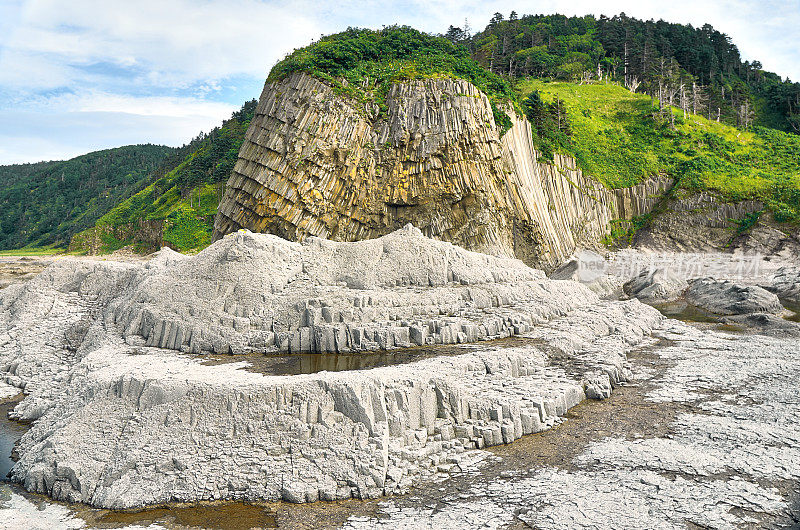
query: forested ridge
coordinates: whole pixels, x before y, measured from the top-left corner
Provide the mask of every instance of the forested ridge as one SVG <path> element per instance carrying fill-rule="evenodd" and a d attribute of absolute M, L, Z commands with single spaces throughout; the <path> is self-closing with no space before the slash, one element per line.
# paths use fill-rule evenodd
<path fill-rule="evenodd" d="M 162 225 L 163 240 L 179 250 L 187 250 L 200 248 L 210 243 L 213 219 L 226 182 L 238 157 L 238 152 L 256 108 L 256 100 L 250 100 L 219 126 L 205 134 L 201 134 L 178 151 L 164 168 L 150 176 L 144 187 L 116 205 L 96 221 L 96 226 L 103 229 L 103 250 L 112 251 L 125 245 L 143 243 L 136 238 L 136 227 L 140 221 L 155 222 Z"/>
<path fill-rule="evenodd" d="M 0 249 L 22 248 L 28 246 L 62 246 L 68 243 L 73 234 L 90 226 L 127 196 L 134 194 L 175 149 L 170 147 L 147 144 L 122 147 L 94 152 L 65 161 L 0 166 Z"/>
<path fill-rule="evenodd" d="M 518 15 L 513 11 L 507 18 L 497 12 L 483 31 L 472 34 L 466 22 L 460 27 L 450 26 L 445 35 L 448 39 L 467 48 L 478 62 L 491 71 L 513 79 L 529 76 L 581 83 L 602 79 L 612 79 L 634 91 L 647 94 L 681 107 L 690 107 L 693 113 L 745 128 L 755 124 L 795 133 L 800 132 L 800 84 L 763 69 L 760 62 L 744 60 L 729 36 L 706 24 L 700 27 L 654 20 L 643 21 L 621 14 L 611 17 L 547 15 Z"/>

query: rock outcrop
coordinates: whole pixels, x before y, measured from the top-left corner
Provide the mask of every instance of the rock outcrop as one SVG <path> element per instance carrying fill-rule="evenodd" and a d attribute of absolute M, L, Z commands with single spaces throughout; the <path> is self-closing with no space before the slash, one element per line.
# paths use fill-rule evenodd
<path fill-rule="evenodd" d="M 628 296 L 635 297 L 643 302 L 650 304 L 663 303 L 673 301 L 681 297 L 689 286 L 686 280 L 677 276 L 669 270 L 660 268 L 658 269 L 647 269 L 643 270 L 634 278 L 625 283 L 623 287 L 624 291 Z"/>
<path fill-rule="evenodd" d="M 466 251 L 451 244 L 425 238 L 418 229 L 410 226 L 381 238 L 346 245 L 313 237 L 296 244 L 274 236 L 243 232 L 232 234 L 192 259 L 165 249 L 149 266 L 147 281 L 140 281 L 114 308 L 114 321 L 129 344 L 160 347 L 194 353 L 238 353 L 248 351 L 339 353 L 421 345 L 471 342 L 526 332 L 532 325 L 581 306 L 586 292 L 581 288 L 554 289 L 541 271 L 530 269 L 519 261 Z"/>
<path fill-rule="evenodd" d="M 795 306 L 800 306 L 800 269 L 792 267 L 781 267 L 775 274 L 771 280 L 770 284 L 765 287 L 776 294 L 780 299 Z"/>
<path fill-rule="evenodd" d="M 797 262 L 800 251 L 800 234 L 795 227 L 790 230 L 775 222 L 771 214 L 765 211 L 765 203 L 755 200 L 730 201 L 709 190 L 700 192 L 683 189 L 676 192 L 665 201 L 647 225 L 636 233 L 634 243 L 636 247 L 652 250 L 676 252 L 733 252 L 751 255 L 772 255 L 791 262 Z M 752 221 L 752 227 L 745 226 Z"/>
<path fill-rule="evenodd" d="M 777 296 L 760 287 L 752 285 L 744 285 L 729 281 L 721 281 L 710 278 L 704 278 L 691 281 L 685 295 L 686 301 L 695 306 L 718 315 L 737 315 L 755 313 L 780 313 L 784 310 Z"/>
<path fill-rule="evenodd" d="M 131 508 L 158 502 L 230 499 L 307 501 L 375 496 L 404 490 L 414 483 L 464 468 L 480 457 L 479 447 L 509 442 L 558 423 L 566 410 L 587 397 L 602 398 L 629 375 L 625 352 L 643 342 L 664 317 L 638 301 L 604 302 L 577 282 L 550 280 L 516 260 L 490 257 L 425 238 L 411 227 L 379 239 L 343 244 L 309 237 L 301 244 L 247 232 L 232 234 L 191 258 L 166 250 L 145 264 L 61 259 L 30 282 L 0 290 L 0 378 L 28 394 L 13 414 L 34 424 L 20 442 L 13 478 L 32 491 L 109 508 Z M 372 370 L 278 377 L 245 371 L 246 362 L 211 366 L 181 351 L 355 350 L 434 342 L 460 342 L 526 332 L 530 344 L 508 348 L 494 347 Z M 552 351 L 557 351 L 560 369 L 547 362 Z"/>
<path fill-rule="evenodd" d="M 800 324 L 793 322 L 772 314 L 764 313 L 748 313 L 750 314 L 737 315 L 726 317 L 721 321 L 726 324 L 746 329 L 754 333 L 768 336 L 788 338 L 800 338 Z"/>
<path fill-rule="evenodd" d="M 426 235 L 477 251 L 520 258 L 528 264 L 550 270 L 565 260 L 578 246 L 596 247 L 607 232 L 610 219 L 645 214 L 671 184 L 670 179 L 656 178 L 632 189 L 611 191 L 581 173 L 570 158 L 557 156 L 553 164 L 541 164 L 532 146 L 530 126 L 525 119 L 512 116 L 513 126 L 500 140 L 488 98 L 471 84 L 460 79 L 432 79 L 397 82 L 388 93 L 386 113 L 336 94 L 328 85 L 306 74 L 296 73 L 282 80 L 266 84 L 215 220 L 214 238 L 242 228 L 275 234 L 296 241 L 310 235 L 349 242 L 383 236 L 411 221 Z"/>

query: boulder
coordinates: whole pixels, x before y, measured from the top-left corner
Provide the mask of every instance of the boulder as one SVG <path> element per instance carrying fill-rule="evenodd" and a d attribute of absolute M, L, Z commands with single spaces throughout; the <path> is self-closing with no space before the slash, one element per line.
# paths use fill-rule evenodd
<path fill-rule="evenodd" d="M 723 319 L 721 323 L 745 328 L 752 333 L 783 338 L 793 338 L 800 337 L 800 324 L 785 319 L 775 315 L 764 313 L 753 313 L 751 314 L 730 316 Z"/>
<path fill-rule="evenodd" d="M 553 280 L 569 280 L 581 282 L 600 297 L 606 299 L 619 299 L 623 293 L 622 288 L 622 281 L 617 277 L 606 274 L 608 264 L 604 257 L 597 253 L 589 250 L 581 250 L 550 274 L 549 278 Z"/>
<path fill-rule="evenodd" d="M 781 300 L 793 304 L 800 305 L 800 269 L 789 267 L 782 267 L 773 276 L 770 283 L 767 287 L 770 291 L 774 292 Z"/>
<path fill-rule="evenodd" d="M 682 296 L 688 287 L 687 281 L 678 277 L 673 273 L 667 269 L 659 268 L 657 269 L 646 269 L 642 271 L 635 277 L 624 284 L 623 288 L 625 293 L 629 296 L 637 298 L 641 301 L 649 304 L 670 302 L 675 300 Z"/>
<path fill-rule="evenodd" d="M 741 284 L 730 281 L 721 281 L 710 278 L 704 278 L 691 281 L 685 296 L 687 302 L 712 313 L 720 315 L 734 315 L 756 313 L 781 313 L 784 309 L 776 295 L 758 286 Z"/>

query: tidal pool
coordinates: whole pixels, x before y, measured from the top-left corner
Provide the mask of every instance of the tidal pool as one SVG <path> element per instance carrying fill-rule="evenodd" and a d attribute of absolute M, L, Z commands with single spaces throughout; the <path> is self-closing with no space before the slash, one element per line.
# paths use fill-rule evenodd
<path fill-rule="evenodd" d="M 404 364 L 430 358 L 463 354 L 473 351 L 498 347 L 510 347 L 530 344 L 535 341 L 521 337 L 509 337 L 484 342 L 456 345 L 435 345 L 369 352 L 335 354 L 331 353 L 267 354 L 256 353 L 236 355 L 224 354 L 191 355 L 205 364 L 211 365 L 245 361 L 249 364 L 248 371 L 270 375 L 294 375 L 311 374 L 325 371 L 334 372 L 365 369 Z"/>
<path fill-rule="evenodd" d="M 278 524 L 277 516 L 282 513 L 303 519 L 302 514 L 311 508 L 278 503 L 204 502 L 193 504 L 172 504 L 151 507 L 135 511 L 118 511 L 97 509 L 81 504 L 67 504 L 53 501 L 45 496 L 27 493 L 17 484 L 7 483 L 12 492 L 23 497 L 41 509 L 55 505 L 67 508 L 69 518 L 78 518 L 78 524 L 84 521 L 87 528 L 118 528 L 155 526 L 170 529 L 203 528 L 222 530 L 252 528 L 294 527 L 293 523 Z M 356 370 L 402 364 L 433 357 L 464 354 L 472 351 L 534 344 L 536 341 L 522 337 L 509 337 L 478 343 L 455 345 L 436 345 L 353 354 L 299 354 L 191 355 L 205 364 L 220 364 L 247 361 L 249 371 L 272 375 L 297 375 L 328 371 Z M 13 466 L 12 452 L 16 443 L 28 429 L 28 425 L 10 420 L 7 415 L 21 399 L 20 395 L 0 404 L 2 415 L 0 419 L 0 472 L 4 478 Z M 359 502 L 343 503 L 324 503 L 328 509 L 336 510 L 340 506 L 349 506 L 348 511 Z"/>
<path fill-rule="evenodd" d="M 0 404 L 0 442 L 0 481 L 8 481 L 7 476 L 14 464 L 12 454 L 16 443 L 28 429 L 27 425 L 12 420 L 8 418 L 8 414 L 16 405 L 21 399 L 21 395 L 1 403 Z"/>
<path fill-rule="evenodd" d="M 800 323 L 800 304 L 794 304 L 782 301 L 783 306 L 787 309 L 794 314 L 785 317 L 786 319 L 791 321 Z"/>
<path fill-rule="evenodd" d="M 718 322 L 721 317 L 705 310 L 682 301 L 676 301 L 663 304 L 657 304 L 653 306 L 665 316 L 686 322 L 713 323 Z"/>

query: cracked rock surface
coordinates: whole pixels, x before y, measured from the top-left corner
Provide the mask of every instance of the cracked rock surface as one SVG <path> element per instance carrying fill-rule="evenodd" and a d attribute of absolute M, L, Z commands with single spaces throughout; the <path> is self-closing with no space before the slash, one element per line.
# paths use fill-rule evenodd
<path fill-rule="evenodd" d="M 588 397 L 603 398 L 631 375 L 625 353 L 645 342 L 664 317 L 637 301 L 605 301 L 575 281 L 552 281 L 517 260 L 487 256 L 423 237 L 415 228 L 409 227 L 379 239 L 354 243 L 338 243 L 312 238 L 300 245 L 267 235 L 236 232 L 191 258 L 165 250 L 145 264 L 62 259 L 29 282 L 0 290 L 0 375 L 3 381 L 23 390 L 27 396 L 13 411 L 16 418 L 34 421 L 20 443 L 12 477 L 30 491 L 48 494 L 56 499 L 118 509 L 172 501 L 225 500 L 306 502 L 382 496 L 440 479 L 469 466 L 484 447 L 507 443 L 558 424 L 568 410 Z M 245 362 L 205 366 L 194 353 L 361 351 L 424 344 L 447 344 L 485 340 L 525 333 L 529 342 L 510 348 L 484 347 L 465 354 L 361 371 L 272 376 L 247 371 Z"/>
<path fill-rule="evenodd" d="M 744 336 L 697 329 L 672 320 L 658 334 L 663 341 L 646 356 L 636 358 L 632 366 L 642 379 L 640 395 L 664 417 L 673 417 L 667 426 L 648 431 L 624 430 L 591 442 L 571 460 L 557 466 L 537 464 L 534 456 L 526 468 L 517 463 L 515 472 L 468 480 L 452 493 L 446 493 L 416 510 L 404 499 L 384 501 L 374 517 L 352 517 L 343 525 L 347 528 L 631 528 L 793 528 L 800 524 L 799 482 L 800 476 L 800 395 L 796 390 L 800 379 L 800 340 L 757 336 Z M 420 501 L 429 494 L 419 492 Z"/>

